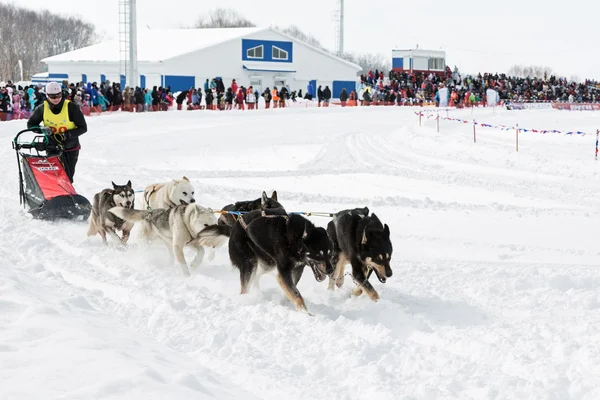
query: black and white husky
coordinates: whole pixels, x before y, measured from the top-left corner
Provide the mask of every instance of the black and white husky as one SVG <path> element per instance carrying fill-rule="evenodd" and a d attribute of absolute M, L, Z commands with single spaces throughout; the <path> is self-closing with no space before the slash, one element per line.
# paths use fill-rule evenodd
<path fill-rule="evenodd" d="M 248 293 L 250 284 L 258 278 L 259 267 L 266 271 L 276 270 L 278 283 L 290 301 L 294 303 L 298 310 L 307 311 L 305 303 L 296 286 L 303 273 L 305 266 L 310 266 L 317 281 L 321 282 L 334 271 L 330 261 L 333 245 L 324 228 L 318 227 L 301 215 L 289 214 L 281 207 L 253 211 L 242 215 L 232 226 L 226 225 L 209 226 L 199 233 L 198 241 L 210 244 L 224 236 L 229 236 L 229 253 L 232 264 L 240 270 L 241 294 Z M 264 191 L 262 197 L 263 207 L 269 199 Z"/>
<path fill-rule="evenodd" d="M 132 228 L 134 224 L 120 218 L 109 212 L 110 209 L 117 206 L 129 209 L 134 208 L 135 194 L 130 180 L 126 185 L 117 185 L 112 181 L 113 189 L 105 189 L 94 195 L 92 210 L 89 220 L 89 229 L 87 235 L 90 236 L 100 234 L 104 243 L 107 244 L 107 234 L 123 244 L 127 243 Z M 116 231 L 122 230 L 122 237 L 119 237 Z"/>
<path fill-rule="evenodd" d="M 342 287 L 344 280 L 344 271 L 346 264 L 352 264 L 352 277 L 358 286 L 352 293 L 358 296 L 364 291 L 374 301 L 379 300 L 379 295 L 369 281 L 370 276 L 373 271 L 381 283 L 386 283 L 387 279 L 392 276 L 392 270 L 390 264 L 393 249 L 390 239 L 390 231 L 387 224 L 383 225 L 375 214 L 369 215 L 369 208 L 361 208 L 345 210 L 336 213 L 332 221 L 328 223 L 327 231 L 334 244 L 334 250 L 332 262 L 335 266 L 335 271 L 329 281 L 329 289 L 333 290 L 335 286 Z"/>

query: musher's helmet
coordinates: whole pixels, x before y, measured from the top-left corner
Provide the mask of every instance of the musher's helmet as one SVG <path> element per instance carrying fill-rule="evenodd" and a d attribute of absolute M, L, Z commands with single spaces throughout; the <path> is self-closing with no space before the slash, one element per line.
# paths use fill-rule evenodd
<path fill-rule="evenodd" d="M 62 92 L 62 88 L 60 84 L 57 82 L 49 82 L 46 86 L 46 94 L 48 95 L 52 95 L 59 94 Z"/>

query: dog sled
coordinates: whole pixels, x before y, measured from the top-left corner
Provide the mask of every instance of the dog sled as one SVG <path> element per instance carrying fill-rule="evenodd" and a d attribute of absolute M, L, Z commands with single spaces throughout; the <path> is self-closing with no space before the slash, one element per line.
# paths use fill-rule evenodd
<path fill-rule="evenodd" d="M 84 197 L 77 194 L 66 173 L 60 159 L 63 148 L 49 140 L 44 128 L 34 127 L 18 132 L 13 140 L 12 144 L 17 156 L 19 176 L 19 192 L 20 202 L 35 219 L 51 220 L 60 219 L 75 219 L 86 220 L 91 212 L 91 203 Z"/>

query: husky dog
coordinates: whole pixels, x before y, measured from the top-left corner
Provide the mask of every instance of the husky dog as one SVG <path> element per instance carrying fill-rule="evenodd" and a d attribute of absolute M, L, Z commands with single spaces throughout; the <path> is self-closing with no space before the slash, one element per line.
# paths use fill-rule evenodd
<path fill-rule="evenodd" d="M 194 240 L 201 230 L 210 225 L 215 225 L 217 221 L 212 209 L 201 207 L 195 204 L 181 205 L 168 209 L 138 210 L 119 207 L 110 208 L 109 212 L 129 222 L 141 222 L 141 237 L 149 242 L 158 237 L 168 246 L 171 262 L 173 261 L 173 252 L 184 275 L 190 276 L 190 271 L 183 252 L 184 246 L 189 245 L 197 249 L 197 253 L 190 266 L 197 267 L 202 261 L 204 254 L 204 247 Z"/>
<path fill-rule="evenodd" d="M 184 176 L 182 179 L 176 179 L 166 182 L 150 185 L 145 188 L 142 201 L 142 209 L 146 210 L 171 208 L 180 205 L 187 205 L 195 202 L 194 195 L 194 188 L 191 184 L 188 178 Z"/>
<path fill-rule="evenodd" d="M 133 224 L 125 221 L 108 212 L 112 207 L 118 206 L 126 208 L 134 208 L 135 194 L 130 180 L 126 185 L 117 185 L 112 181 L 113 189 L 104 189 L 102 192 L 94 194 L 92 210 L 89 220 L 89 229 L 87 235 L 92 236 L 96 234 L 100 234 L 104 243 L 108 243 L 106 237 L 107 233 L 116 240 L 120 242 L 124 245 L 127 243 Z M 116 232 L 118 230 L 123 231 L 121 239 Z"/>
<path fill-rule="evenodd" d="M 271 196 L 263 207 L 262 197 L 257 198 L 256 200 L 244 201 L 240 201 L 233 204 L 226 205 L 221 209 L 224 211 L 236 211 L 247 212 L 256 210 L 260 210 L 266 208 L 274 208 L 282 206 L 278 203 L 277 192 L 273 191 Z M 221 214 L 218 221 L 219 225 L 233 225 L 237 217 L 231 214 Z"/>
<path fill-rule="evenodd" d="M 241 216 L 233 225 L 218 225 L 210 226 L 201 231 L 197 238 L 200 243 L 214 244 L 224 236 L 229 236 L 229 254 L 233 265 L 240 270 L 241 294 L 248 293 L 250 282 L 257 283 L 259 266 L 265 271 L 276 270 L 278 282 L 286 295 L 296 306 L 298 310 L 307 311 L 305 303 L 296 286 L 302 275 L 306 264 L 312 268 L 315 278 L 319 282 L 325 281 L 326 275 L 333 273 L 333 268 L 330 259 L 333 249 L 333 245 L 324 228 L 314 226 L 308 219 L 296 214 L 288 215 L 282 207 L 252 211 Z M 263 208 L 268 199 L 267 194 L 263 192 L 262 197 Z"/>
<path fill-rule="evenodd" d="M 329 289 L 333 290 L 335 285 L 342 287 L 344 280 L 344 269 L 349 262 L 352 267 L 352 276 L 358 287 L 353 290 L 353 295 L 360 296 L 364 290 L 373 301 L 379 300 L 379 295 L 368 280 L 373 270 L 381 283 L 385 283 L 387 279 L 392 276 L 392 270 L 390 264 L 392 253 L 392 244 L 390 240 L 390 231 L 388 225 L 383 225 L 375 214 L 369 215 L 369 209 L 367 207 L 360 209 L 344 210 L 337 213 L 327 226 L 327 231 L 334 244 L 334 249 L 332 262 L 335 266 L 335 272 L 329 279 Z"/>

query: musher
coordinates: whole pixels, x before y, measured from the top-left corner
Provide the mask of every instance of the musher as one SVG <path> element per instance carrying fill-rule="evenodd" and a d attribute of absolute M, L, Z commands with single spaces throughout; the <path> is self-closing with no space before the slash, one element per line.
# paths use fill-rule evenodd
<path fill-rule="evenodd" d="M 46 86 L 46 94 L 47 98 L 42 104 L 35 108 L 27 123 L 28 128 L 39 126 L 43 122 L 44 127 L 49 128 L 48 136 L 51 144 L 58 144 L 64 149 L 60 158 L 66 172 L 72 184 L 80 148 L 79 136 L 87 132 L 87 124 L 84 116 L 80 108 L 73 102 L 66 99 L 60 83 L 55 82 L 49 82 Z M 56 154 L 47 154 L 50 156 Z"/>

